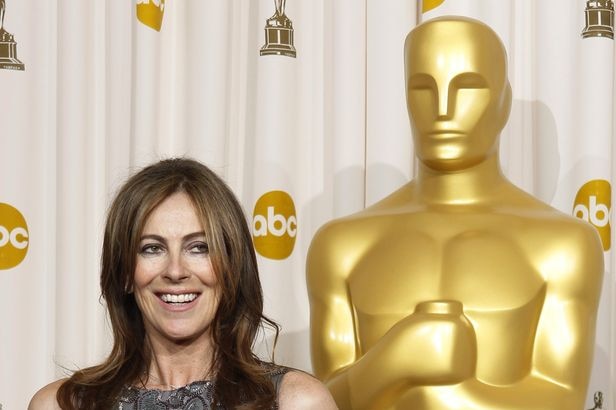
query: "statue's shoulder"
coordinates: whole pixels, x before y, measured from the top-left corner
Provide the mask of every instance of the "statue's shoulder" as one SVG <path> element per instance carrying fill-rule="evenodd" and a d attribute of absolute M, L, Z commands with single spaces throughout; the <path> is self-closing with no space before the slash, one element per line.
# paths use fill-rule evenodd
<path fill-rule="evenodd" d="M 501 204 L 502 209 L 509 209 L 503 213 L 519 217 L 521 225 L 528 228 L 521 230 L 534 237 L 540 238 L 549 243 L 565 247 L 571 252 L 585 252 L 602 248 L 601 241 L 597 229 L 589 223 L 550 205 L 525 192 L 520 201 L 510 205 L 506 204 Z"/>
<path fill-rule="evenodd" d="M 572 255 L 578 254 L 582 257 L 594 257 L 599 253 L 602 260 L 603 252 L 603 246 L 601 237 L 597 228 L 585 221 L 571 215 L 555 210 L 550 213 L 550 224 L 546 224 L 543 229 L 545 235 L 551 237 Z"/>
<path fill-rule="evenodd" d="M 595 294 L 602 280 L 604 268 L 604 250 L 602 240 L 597 229 L 587 222 L 549 206 L 530 210 L 526 221 L 518 230 L 519 234 L 518 239 L 522 247 L 526 249 L 531 260 L 536 258 L 535 262 L 552 286 L 552 290 L 557 292 L 568 289 L 569 291 L 585 289 L 591 294 Z"/>
<path fill-rule="evenodd" d="M 535 224 L 538 229 L 544 228 L 549 232 L 560 234 L 559 228 L 573 234 L 572 240 L 576 240 L 575 238 L 598 235 L 595 228 L 591 224 L 576 217 L 571 214 L 558 209 L 534 196 L 518 187 L 512 186 L 513 193 L 508 195 L 504 195 L 507 199 L 511 199 L 510 203 L 506 200 L 497 204 L 497 208 L 511 210 L 511 213 L 523 217 L 527 217 Z"/>
<path fill-rule="evenodd" d="M 366 208 L 351 214 L 331 220 L 322 226 L 317 232 L 314 240 L 321 241 L 333 241 L 335 242 L 359 235 L 365 238 L 369 237 L 372 232 L 376 233 L 380 231 L 383 226 L 383 219 L 391 215 L 399 215 L 402 209 L 406 210 L 411 208 L 412 187 L 412 183 L 406 185 L 379 201 L 366 207 Z"/>
<path fill-rule="evenodd" d="M 588 241 L 589 237 L 595 245 L 598 237 L 597 229 L 588 222 L 581 219 L 534 198 L 535 203 L 531 206 L 527 207 L 521 207 L 521 214 L 525 213 L 538 229 L 543 229 L 546 234 L 558 235 L 566 234 L 567 238 L 573 241 Z"/>
<path fill-rule="evenodd" d="M 352 217 L 346 217 L 333 220 L 328 222 L 317 230 L 309 246 L 307 257 L 307 276 L 309 287 L 311 283 L 320 283 L 315 288 L 323 289 L 331 279 L 345 279 L 350 272 L 344 265 L 351 259 L 355 261 L 360 256 L 359 251 L 362 247 L 360 242 L 364 242 L 366 237 L 370 235 L 369 231 L 362 229 Z"/>
<path fill-rule="evenodd" d="M 371 234 L 369 219 L 359 212 L 351 215 L 331 220 L 326 223 L 318 229 L 313 238 L 310 246 L 311 250 L 317 249 L 324 250 L 342 250 L 353 243 L 359 236 L 365 239 Z"/>

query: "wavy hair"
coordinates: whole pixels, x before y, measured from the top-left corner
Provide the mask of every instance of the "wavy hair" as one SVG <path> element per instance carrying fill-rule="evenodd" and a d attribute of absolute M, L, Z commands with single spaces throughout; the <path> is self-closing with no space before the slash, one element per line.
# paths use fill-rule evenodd
<path fill-rule="evenodd" d="M 215 376 L 214 401 L 227 408 L 270 409 L 275 405 L 276 393 L 267 373 L 271 368 L 260 361 L 252 349 L 259 328 L 264 324 L 273 328 L 277 339 L 279 330 L 278 325 L 263 315 L 263 297 L 252 239 L 240 204 L 228 186 L 211 170 L 197 161 L 183 158 L 161 160 L 147 167 L 131 177 L 119 190 L 108 211 L 103 243 L 100 284 L 109 314 L 113 332 L 113 347 L 107 359 L 101 364 L 75 372 L 59 389 L 56 397 L 61 409 L 109 409 L 116 403 L 124 386 L 147 383 L 146 375 L 153 355 L 148 347 L 143 320 L 132 292 L 137 253 L 143 227 L 152 210 L 169 196 L 177 192 L 184 192 L 191 198 L 204 228 L 212 265 L 218 280 L 220 302 L 210 327 L 214 348 L 212 366 Z"/>

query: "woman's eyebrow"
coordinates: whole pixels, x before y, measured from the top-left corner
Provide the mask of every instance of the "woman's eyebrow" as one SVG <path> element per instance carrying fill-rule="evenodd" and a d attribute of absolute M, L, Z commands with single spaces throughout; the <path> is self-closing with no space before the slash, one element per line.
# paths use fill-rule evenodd
<path fill-rule="evenodd" d="M 165 243 L 166 239 L 162 236 L 155 234 L 147 234 L 142 236 L 141 236 L 140 240 L 152 239 L 161 242 Z M 199 237 L 204 237 L 205 235 L 206 234 L 202 231 L 197 231 L 199 232 L 194 232 L 186 235 L 181 239 L 185 240 L 190 240 Z"/>
<path fill-rule="evenodd" d="M 199 237 L 203 237 L 205 236 L 205 232 L 201 231 L 197 232 L 196 232 L 188 234 L 183 237 L 184 240 L 190 240 Z"/>
<path fill-rule="evenodd" d="M 141 236 L 140 240 L 151 239 L 157 240 L 157 241 L 161 242 L 165 242 L 165 240 L 162 236 L 154 234 L 147 234 Z"/>

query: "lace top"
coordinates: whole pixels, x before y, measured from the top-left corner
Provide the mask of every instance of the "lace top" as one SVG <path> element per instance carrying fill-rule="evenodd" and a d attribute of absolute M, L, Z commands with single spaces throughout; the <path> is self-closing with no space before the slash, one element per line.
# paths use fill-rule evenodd
<path fill-rule="evenodd" d="M 169 390 L 145 389 L 129 386 L 125 387 L 118 401 L 116 410 L 206 410 L 225 409 L 220 405 L 213 406 L 213 400 L 214 384 L 210 381 L 197 381 L 174 390 Z M 278 394 L 283 375 L 292 369 L 286 367 L 276 366 L 276 368 L 269 374 L 277 394 Z"/>

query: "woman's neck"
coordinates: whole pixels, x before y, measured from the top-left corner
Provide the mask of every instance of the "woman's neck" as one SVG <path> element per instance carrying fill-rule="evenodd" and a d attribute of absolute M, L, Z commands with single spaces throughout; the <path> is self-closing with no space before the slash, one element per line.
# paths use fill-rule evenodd
<path fill-rule="evenodd" d="M 166 390 L 176 389 L 195 381 L 212 379 L 213 350 L 210 337 L 205 337 L 189 342 L 177 342 L 150 336 L 145 337 L 151 352 L 151 361 L 144 378 L 147 382 L 145 387 Z"/>

